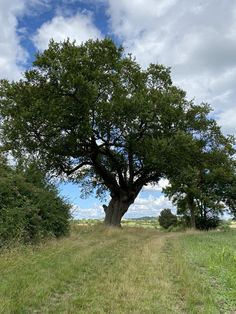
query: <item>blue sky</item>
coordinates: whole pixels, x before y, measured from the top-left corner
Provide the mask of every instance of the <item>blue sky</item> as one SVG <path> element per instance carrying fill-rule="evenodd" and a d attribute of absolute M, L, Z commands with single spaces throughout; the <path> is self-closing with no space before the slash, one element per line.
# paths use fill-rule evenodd
<path fill-rule="evenodd" d="M 91 38 L 95 39 L 107 36 L 112 37 L 115 42 L 123 44 L 125 51 L 133 53 L 136 57 L 138 62 L 144 67 L 151 63 L 162 63 L 172 68 L 172 75 L 174 83 L 186 90 L 189 99 L 195 98 L 196 102 L 209 102 L 214 109 L 214 115 L 225 133 L 236 134 L 236 6 L 236 2 L 231 0 L 128 0 L 58 0 L 0 0 L 0 64 L 1 78 L 14 79 L 19 79 L 32 62 L 36 51 L 44 51 L 51 37 L 58 41 L 68 38 L 75 40 L 78 44 Z M 155 187 L 148 186 L 140 195 L 127 216 L 132 217 L 151 215 L 158 215 L 162 208 L 171 206 L 170 202 L 161 194 L 161 187 L 167 183 L 163 180 L 160 185 Z M 78 187 L 70 184 L 60 186 L 61 193 L 69 198 L 74 205 L 76 217 L 102 217 L 101 202 L 93 196 L 86 200 L 79 198 L 80 192 Z"/>

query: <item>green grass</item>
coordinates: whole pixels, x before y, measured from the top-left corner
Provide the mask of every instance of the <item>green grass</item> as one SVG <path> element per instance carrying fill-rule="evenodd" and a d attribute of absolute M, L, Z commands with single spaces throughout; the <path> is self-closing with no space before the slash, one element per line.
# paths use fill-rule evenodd
<path fill-rule="evenodd" d="M 50 241 L 36 247 L 19 246 L 2 252 L 0 256 L 0 313 L 86 313 L 169 313 L 233 313 L 236 309 L 236 276 L 236 262 L 235 257 L 236 231 L 212 233 L 167 233 L 149 228 L 124 227 L 120 230 L 105 228 L 101 225 L 85 226 L 78 226 L 74 223 L 71 237 L 62 239 Z"/>
<path fill-rule="evenodd" d="M 185 237 L 181 237 L 179 240 L 184 248 L 183 252 L 186 260 L 194 269 L 194 271 L 202 277 L 205 282 L 210 283 L 212 294 L 215 302 L 220 310 L 220 313 L 236 313 L 236 229 L 225 233 L 219 232 L 211 232 L 202 234 L 192 235 Z"/>

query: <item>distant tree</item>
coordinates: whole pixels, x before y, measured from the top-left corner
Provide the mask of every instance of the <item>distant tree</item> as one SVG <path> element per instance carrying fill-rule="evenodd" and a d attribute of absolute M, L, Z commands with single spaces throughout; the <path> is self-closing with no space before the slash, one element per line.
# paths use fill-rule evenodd
<path fill-rule="evenodd" d="M 3 118 L 3 140 L 7 149 L 16 157 L 20 155 L 37 158 L 44 164 L 46 169 L 55 175 L 62 175 L 82 185 L 85 194 L 90 193 L 95 187 L 98 196 L 109 190 L 111 198 L 108 206 L 104 205 L 106 224 L 119 226 L 122 217 L 134 201 L 144 185 L 157 182 L 163 177 L 173 176 L 178 169 L 184 169 L 192 157 L 195 138 L 206 132 L 214 121 L 207 117 L 210 110 L 209 106 L 204 104 L 197 106 L 185 99 L 185 92 L 173 85 L 170 76 L 170 69 L 160 65 L 152 64 L 146 69 L 142 69 L 130 55 L 125 56 L 122 47 L 117 47 L 109 38 L 99 41 L 89 41 L 78 46 L 68 41 L 61 43 L 50 42 L 49 48 L 36 56 L 32 69 L 26 71 L 24 79 L 17 82 L 0 81 L 0 113 Z"/>
<path fill-rule="evenodd" d="M 177 224 L 177 216 L 172 213 L 170 209 L 163 209 L 160 213 L 159 218 L 159 222 L 160 226 L 166 229 L 167 229 L 172 226 L 176 226 Z"/>

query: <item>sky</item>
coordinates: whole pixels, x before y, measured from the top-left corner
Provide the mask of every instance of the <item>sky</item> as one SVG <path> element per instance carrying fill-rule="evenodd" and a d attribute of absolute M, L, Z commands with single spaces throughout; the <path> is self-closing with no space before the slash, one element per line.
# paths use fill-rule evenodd
<path fill-rule="evenodd" d="M 230 0 L 102 0 L 0 0 L 0 78 L 5 78 L 11 80 L 18 80 L 26 69 L 30 67 L 36 52 L 46 49 L 50 38 L 59 41 L 69 38 L 79 44 L 89 39 L 110 37 L 118 44 L 122 44 L 126 53 L 132 53 L 144 69 L 150 63 L 160 63 L 171 67 L 173 82 L 186 91 L 188 99 L 195 99 L 195 103 L 208 102 L 214 110 L 214 116 L 225 134 L 236 134 L 236 1 Z M 161 188 L 167 184 L 166 180 L 162 180 L 158 186 L 147 186 L 141 193 L 126 215 L 127 219 L 143 216 L 157 216 L 162 208 L 173 208 L 172 203 L 162 195 Z M 80 198 L 80 191 L 78 187 L 71 184 L 64 184 L 59 186 L 62 194 L 74 204 L 73 209 L 75 217 L 82 218 L 103 218 L 103 212 L 100 200 L 96 200 L 94 196 L 85 200 Z"/>

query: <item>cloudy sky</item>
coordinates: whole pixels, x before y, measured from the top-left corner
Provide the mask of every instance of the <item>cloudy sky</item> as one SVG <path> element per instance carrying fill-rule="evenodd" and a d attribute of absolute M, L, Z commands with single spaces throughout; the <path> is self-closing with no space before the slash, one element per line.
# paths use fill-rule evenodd
<path fill-rule="evenodd" d="M 35 52 L 45 50 L 51 37 L 60 42 L 68 37 L 80 43 L 90 38 L 102 38 L 106 36 L 112 37 L 116 43 L 124 45 L 126 51 L 136 56 L 138 62 L 144 67 L 151 63 L 162 63 L 172 68 L 172 75 L 174 83 L 186 90 L 189 99 L 195 98 L 196 102 L 209 102 L 214 109 L 214 114 L 219 123 L 226 134 L 236 134 L 236 1 L 232 0 L 109 0 L 0 0 L 0 77 L 12 80 L 19 79 L 23 71 L 29 67 L 34 57 Z M 139 197 L 127 216 L 134 217 L 145 215 L 158 215 L 160 208 L 172 206 L 160 193 L 160 187 L 148 187 Z M 92 197 L 87 200 L 80 200 L 79 195 L 79 189 L 75 186 L 64 184 L 61 188 L 63 194 L 67 195 L 76 206 L 75 210 L 78 217 L 99 217 L 103 215 L 99 202 Z"/>

